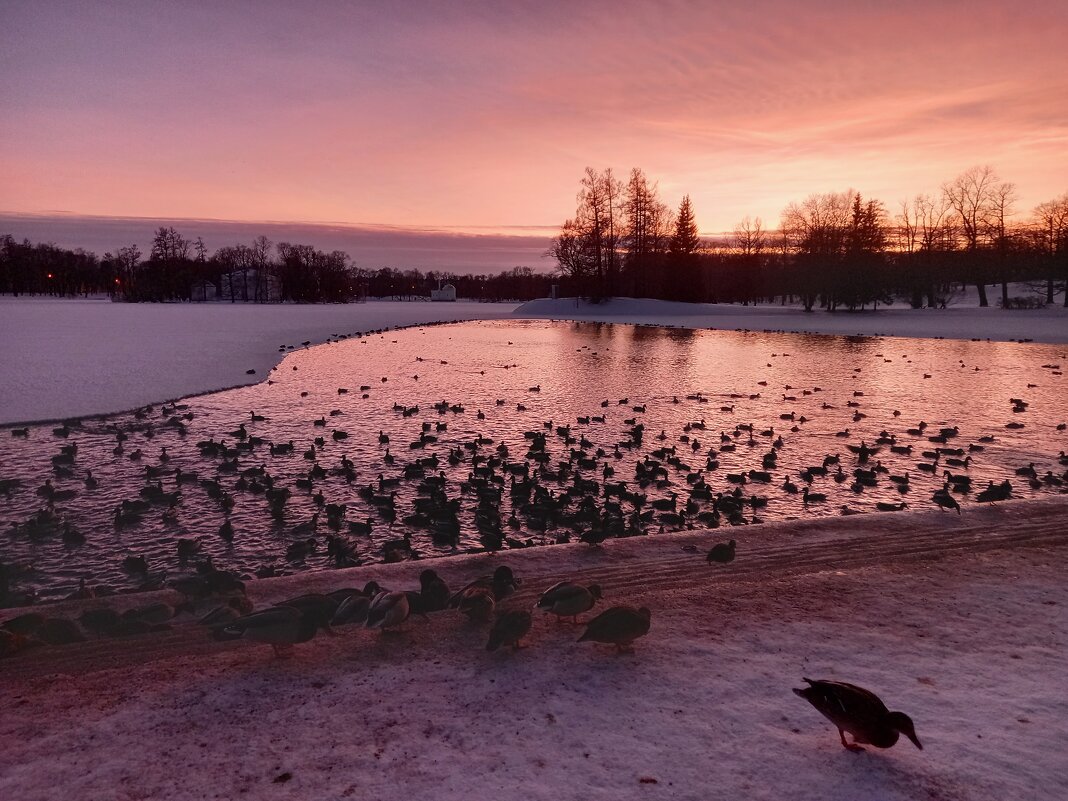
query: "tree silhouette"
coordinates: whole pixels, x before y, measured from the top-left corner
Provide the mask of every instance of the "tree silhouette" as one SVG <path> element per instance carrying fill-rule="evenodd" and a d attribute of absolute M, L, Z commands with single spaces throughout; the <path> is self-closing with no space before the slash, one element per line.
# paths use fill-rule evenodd
<path fill-rule="evenodd" d="M 705 292 L 700 280 L 698 253 L 701 243 L 691 201 L 687 194 L 682 200 L 676 217 L 674 231 L 670 242 L 668 264 L 671 276 L 669 282 L 672 297 L 678 300 L 704 300 Z"/>

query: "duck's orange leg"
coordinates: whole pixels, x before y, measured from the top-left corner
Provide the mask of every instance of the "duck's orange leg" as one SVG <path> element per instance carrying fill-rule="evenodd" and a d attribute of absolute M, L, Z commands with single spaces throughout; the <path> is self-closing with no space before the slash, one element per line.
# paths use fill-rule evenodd
<path fill-rule="evenodd" d="M 862 752 L 866 749 L 856 743 L 850 743 L 846 741 L 844 729 L 839 729 L 839 732 L 842 745 L 848 750 L 855 753 Z"/>

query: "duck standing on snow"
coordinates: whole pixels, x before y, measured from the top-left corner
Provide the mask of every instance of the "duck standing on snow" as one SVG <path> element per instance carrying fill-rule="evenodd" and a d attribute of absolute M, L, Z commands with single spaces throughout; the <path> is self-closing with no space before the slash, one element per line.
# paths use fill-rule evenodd
<path fill-rule="evenodd" d="M 487 622 L 492 618 L 496 603 L 492 589 L 476 583 L 464 588 L 450 600 L 450 608 L 456 608 L 474 622 Z"/>
<path fill-rule="evenodd" d="M 615 645 L 620 653 L 634 650 L 630 647 L 634 641 L 648 633 L 650 627 L 651 611 L 645 607 L 638 609 L 628 606 L 616 606 L 610 608 L 588 622 L 586 632 L 579 638 L 578 642 L 590 641 Z"/>
<path fill-rule="evenodd" d="M 573 623 L 578 623 L 577 616 L 592 609 L 598 600 L 602 599 L 602 593 L 598 584 L 583 586 L 564 581 L 551 587 L 542 593 L 535 607 L 544 611 L 556 615 L 558 620 L 567 617 L 571 617 Z"/>
<path fill-rule="evenodd" d="M 314 610 L 303 610 L 291 607 L 279 606 L 252 613 L 216 629 L 212 636 L 217 640 L 246 639 L 271 645 L 278 657 L 289 657 L 292 653 L 294 644 L 306 642 L 313 639 L 322 623 Z"/>
<path fill-rule="evenodd" d="M 707 556 L 707 561 L 709 564 L 714 563 L 726 564 L 734 560 L 736 552 L 736 541 L 732 539 L 727 543 L 718 543 L 711 548 Z"/>
<path fill-rule="evenodd" d="M 371 600 L 367 614 L 366 627 L 384 630 L 400 625 L 406 621 L 410 614 L 410 605 L 408 595 L 403 592 L 381 592 Z"/>
<path fill-rule="evenodd" d="M 449 603 L 449 608 L 457 608 L 461 606 L 461 599 L 476 589 L 485 589 L 489 591 L 494 601 L 500 601 L 514 593 L 520 583 L 519 579 L 515 577 L 513 571 L 504 564 L 496 568 L 492 575 L 480 577 L 470 583 L 451 597 Z"/>
<path fill-rule="evenodd" d="M 434 570 L 426 568 L 420 575 L 420 592 L 422 599 L 422 607 L 424 612 L 440 611 L 446 608 L 449 602 L 450 594 L 446 584 Z"/>
<path fill-rule="evenodd" d="M 903 733 L 919 750 L 923 748 L 916 734 L 912 720 L 902 712 L 891 712 L 875 694 L 860 687 L 843 682 L 802 678 L 810 685 L 803 689 L 794 688 L 793 692 L 809 702 L 838 728 L 842 745 L 849 750 L 856 752 L 864 750 L 860 744 L 869 744 L 879 748 L 891 748 Z M 845 732 L 849 732 L 853 737 L 853 744 L 846 741 Z"/>
<path fill-rule="evenodd" d="M 486 650 L 492 652 L 505 645 L 511 645 L 514 651 L 522 647 L 521 640 L 530 630 L 532 625 L 532 617 L 529 611 L 523 610 L 512 610 L 499 615 L 490 633 L 486 648 Z"/>

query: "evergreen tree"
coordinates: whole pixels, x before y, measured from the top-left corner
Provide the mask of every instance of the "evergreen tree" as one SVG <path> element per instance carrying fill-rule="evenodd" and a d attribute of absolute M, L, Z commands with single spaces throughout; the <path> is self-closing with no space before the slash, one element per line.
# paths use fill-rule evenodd
<path fill-rule="evenodd" d="M 706 294 L 700 278 L 700 265 L 698 253 L 701 244 L 691 202 L 688 195 L 682 199 L 676 219 L 674 234 L 670 244 L 668 262 L 669 273 L 665 282 L 672 299 L 699 302 L 705 301 Z"/>
<path fill-rule="evenodd" d="M 701 244 L 690 198 L 688 195 L 683 198 L 677 215 L 675 228 L 670 247 L 670 253 L 675 256 L 683 256 L 696 254 Z"/>

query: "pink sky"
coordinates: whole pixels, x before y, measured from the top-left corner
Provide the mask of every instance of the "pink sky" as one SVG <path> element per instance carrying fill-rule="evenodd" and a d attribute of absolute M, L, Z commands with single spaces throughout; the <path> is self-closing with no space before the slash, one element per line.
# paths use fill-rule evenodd
<path fill-rule="evenodd" d="M 579 176 L 585 167 L 644 168 L 672 206 L 689 192 L 703 233 L 725 231 L 748 213 L 775 224 L 784 205 L 811 193 L 856 188 L 895 207 L 902 198 L 929 191 L 973 164 L 990 164 L 1019 187 L 1021 212 L 1068 190 L 1068 2 L 973 2 L 527 3 L 125 3 L 56 3 L 5 2 L 0 18 L 0 212 L 259 221 L 321 221 L 479 232 L 544 234 L 572 213 Z"/>

